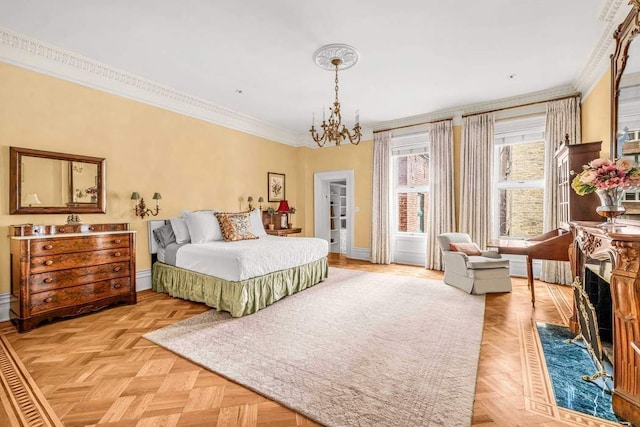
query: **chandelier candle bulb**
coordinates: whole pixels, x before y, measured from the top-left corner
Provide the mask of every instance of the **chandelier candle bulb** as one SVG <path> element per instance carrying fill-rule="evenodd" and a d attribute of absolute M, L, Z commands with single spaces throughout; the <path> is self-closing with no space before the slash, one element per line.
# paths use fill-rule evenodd
<path fill-rule="evenodd" d="M 356 110 L 355 121 L 356 124 L 360 123 L 359 122 L 359 110 Z"/>

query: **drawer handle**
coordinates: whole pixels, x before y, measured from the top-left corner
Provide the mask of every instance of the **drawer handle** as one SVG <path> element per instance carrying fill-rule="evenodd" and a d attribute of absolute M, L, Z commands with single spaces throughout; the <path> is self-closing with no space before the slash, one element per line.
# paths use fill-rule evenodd
<path fill-rule="evenodd" d="M 53 301 L 53 298 L 52 297 L 48 297 L 45 299 L 44 300 L 45 303 L 49 303 Z"/>
<path fill-rule="evenodd" d="M 115 257 L 120 257 L 122 255 L 121 252 L 117 252 L 115 253 L 114 254 Z"/>
<path fill-rule="evenodd" d="M 91 226 L 89 228 L 90 231 L 94 231 L 95 229 L 95 227 Z"/>
<path fill-rule="evenodd" d="M 44 279 L 44 283 L 50 283 L 54 280 L 50 277 L 48 277 Z"/>
<path fill-rule="evenodd" d="M 119 266 L 116 267 L 115 268 L 114 266 L 113 271 L 118 272 L 121 270 L 121 267 Z"/>
<path fill-rule="evenodd" d="M 121 239 L 117 239 L 113 241 L 115 242 L 114 243 L 118 244 L 121 243 L 122 240 Z"/>
<path fill-rule="evenodd" d="M 48 250 L 53 249 L 53 245 L 49 244 L 48 244 L 44 246 L 44 249 Z"/>
<path fill-rule="evenodd" d="M 114 288 L 118 289 L 121 288 L 122 285 L 120 284 L 116 284 L 115 283 Z"/>
<path fill-rule="evenodd" d="M 44 264 L 48 266 L 52 265 L 53 263 L 53 261 L 51 260 L 47 260 Z"/>

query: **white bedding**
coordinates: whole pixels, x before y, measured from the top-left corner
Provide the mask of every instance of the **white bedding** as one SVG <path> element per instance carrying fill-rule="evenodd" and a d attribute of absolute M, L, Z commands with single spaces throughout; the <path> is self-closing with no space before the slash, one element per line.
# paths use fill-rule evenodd
<path fill-rule="evenodd" d="M 233 242 L 217 241 L 195 244 L 188 244 L 183 246 L 177 251 L 176 266 L 182 268 L 217 277 L 230 281 L 240 281 L 316 261 L 327 256 L 328 252 L 328 243 L 325 239 L 299 237 L 289 238 L 265 235 L 255 240 L 248 240 Z"/>

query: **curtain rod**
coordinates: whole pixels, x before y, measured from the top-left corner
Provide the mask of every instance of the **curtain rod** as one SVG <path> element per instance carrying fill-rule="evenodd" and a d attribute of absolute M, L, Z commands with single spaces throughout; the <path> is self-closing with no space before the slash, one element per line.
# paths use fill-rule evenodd
<path fill-rule="evenodd" d="M 506 107 L 489 110 L 471 113 L 461 115 L 463 118 L 475 115 L 502 111 L 512 109 L 540 104 L 567 99 L 580 97 L 579 92 L 574 94 L 568 95 L 563 96 L 542 101 L 531 102 L 515 106 L 510 107 Z"/>
<path fill-rule="evenodd" d="M 514 106 L 495 109 L 466 114 L 463 114 L 462 117 L 466 117 L 474 115 L 502 111 L 517 108 L 540 104 L 553 101 L 557 101 L 565 99 L 568 99 L 580 96 L 579 92 L 571 95 L 567 95 L 542 101 L 531 102 Z M 373 131 L 373 133 L 383 132 L 417 126 L 436 123 L 437 122 L 448 120 L 453 120 L 453 117 L 449 118 L 446 118 L 416 123 L 414 124 L 400 126 L 377 130 Z"/>
<path fill-rule="evenodd" d="M 453 120 L 453 117 L 448 117 L 450 118 L 445 118 L 434 120 L 416 123 L 414 124 L 406 125 L 395 127 L 384 129 L 377 130 L 373 131 L 373 133 L 384 132 L 386 131 L 402 129 L 410 127 L 419 126 L 427 124 L 431 124 L 436 123 L 441 121 L 452 120 Z"/>

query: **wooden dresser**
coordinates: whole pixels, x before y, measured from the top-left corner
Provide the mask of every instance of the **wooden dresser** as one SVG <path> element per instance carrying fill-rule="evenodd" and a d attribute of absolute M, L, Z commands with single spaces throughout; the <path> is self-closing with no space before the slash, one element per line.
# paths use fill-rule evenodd
<path fill-rule="evenodd" d="M 135 232 L 129 230 L 129 225 L 125 223 L 110 224 L 79 224 L 55 226 L 34 226 L 30 225 L 10 226 L 11 288 L 10 318 L 20 332 L 28 331 L 43 321 L 59 317 L 73 316 L 97 310 L 116 303 L 136 304 L 135 279 Z"/>

